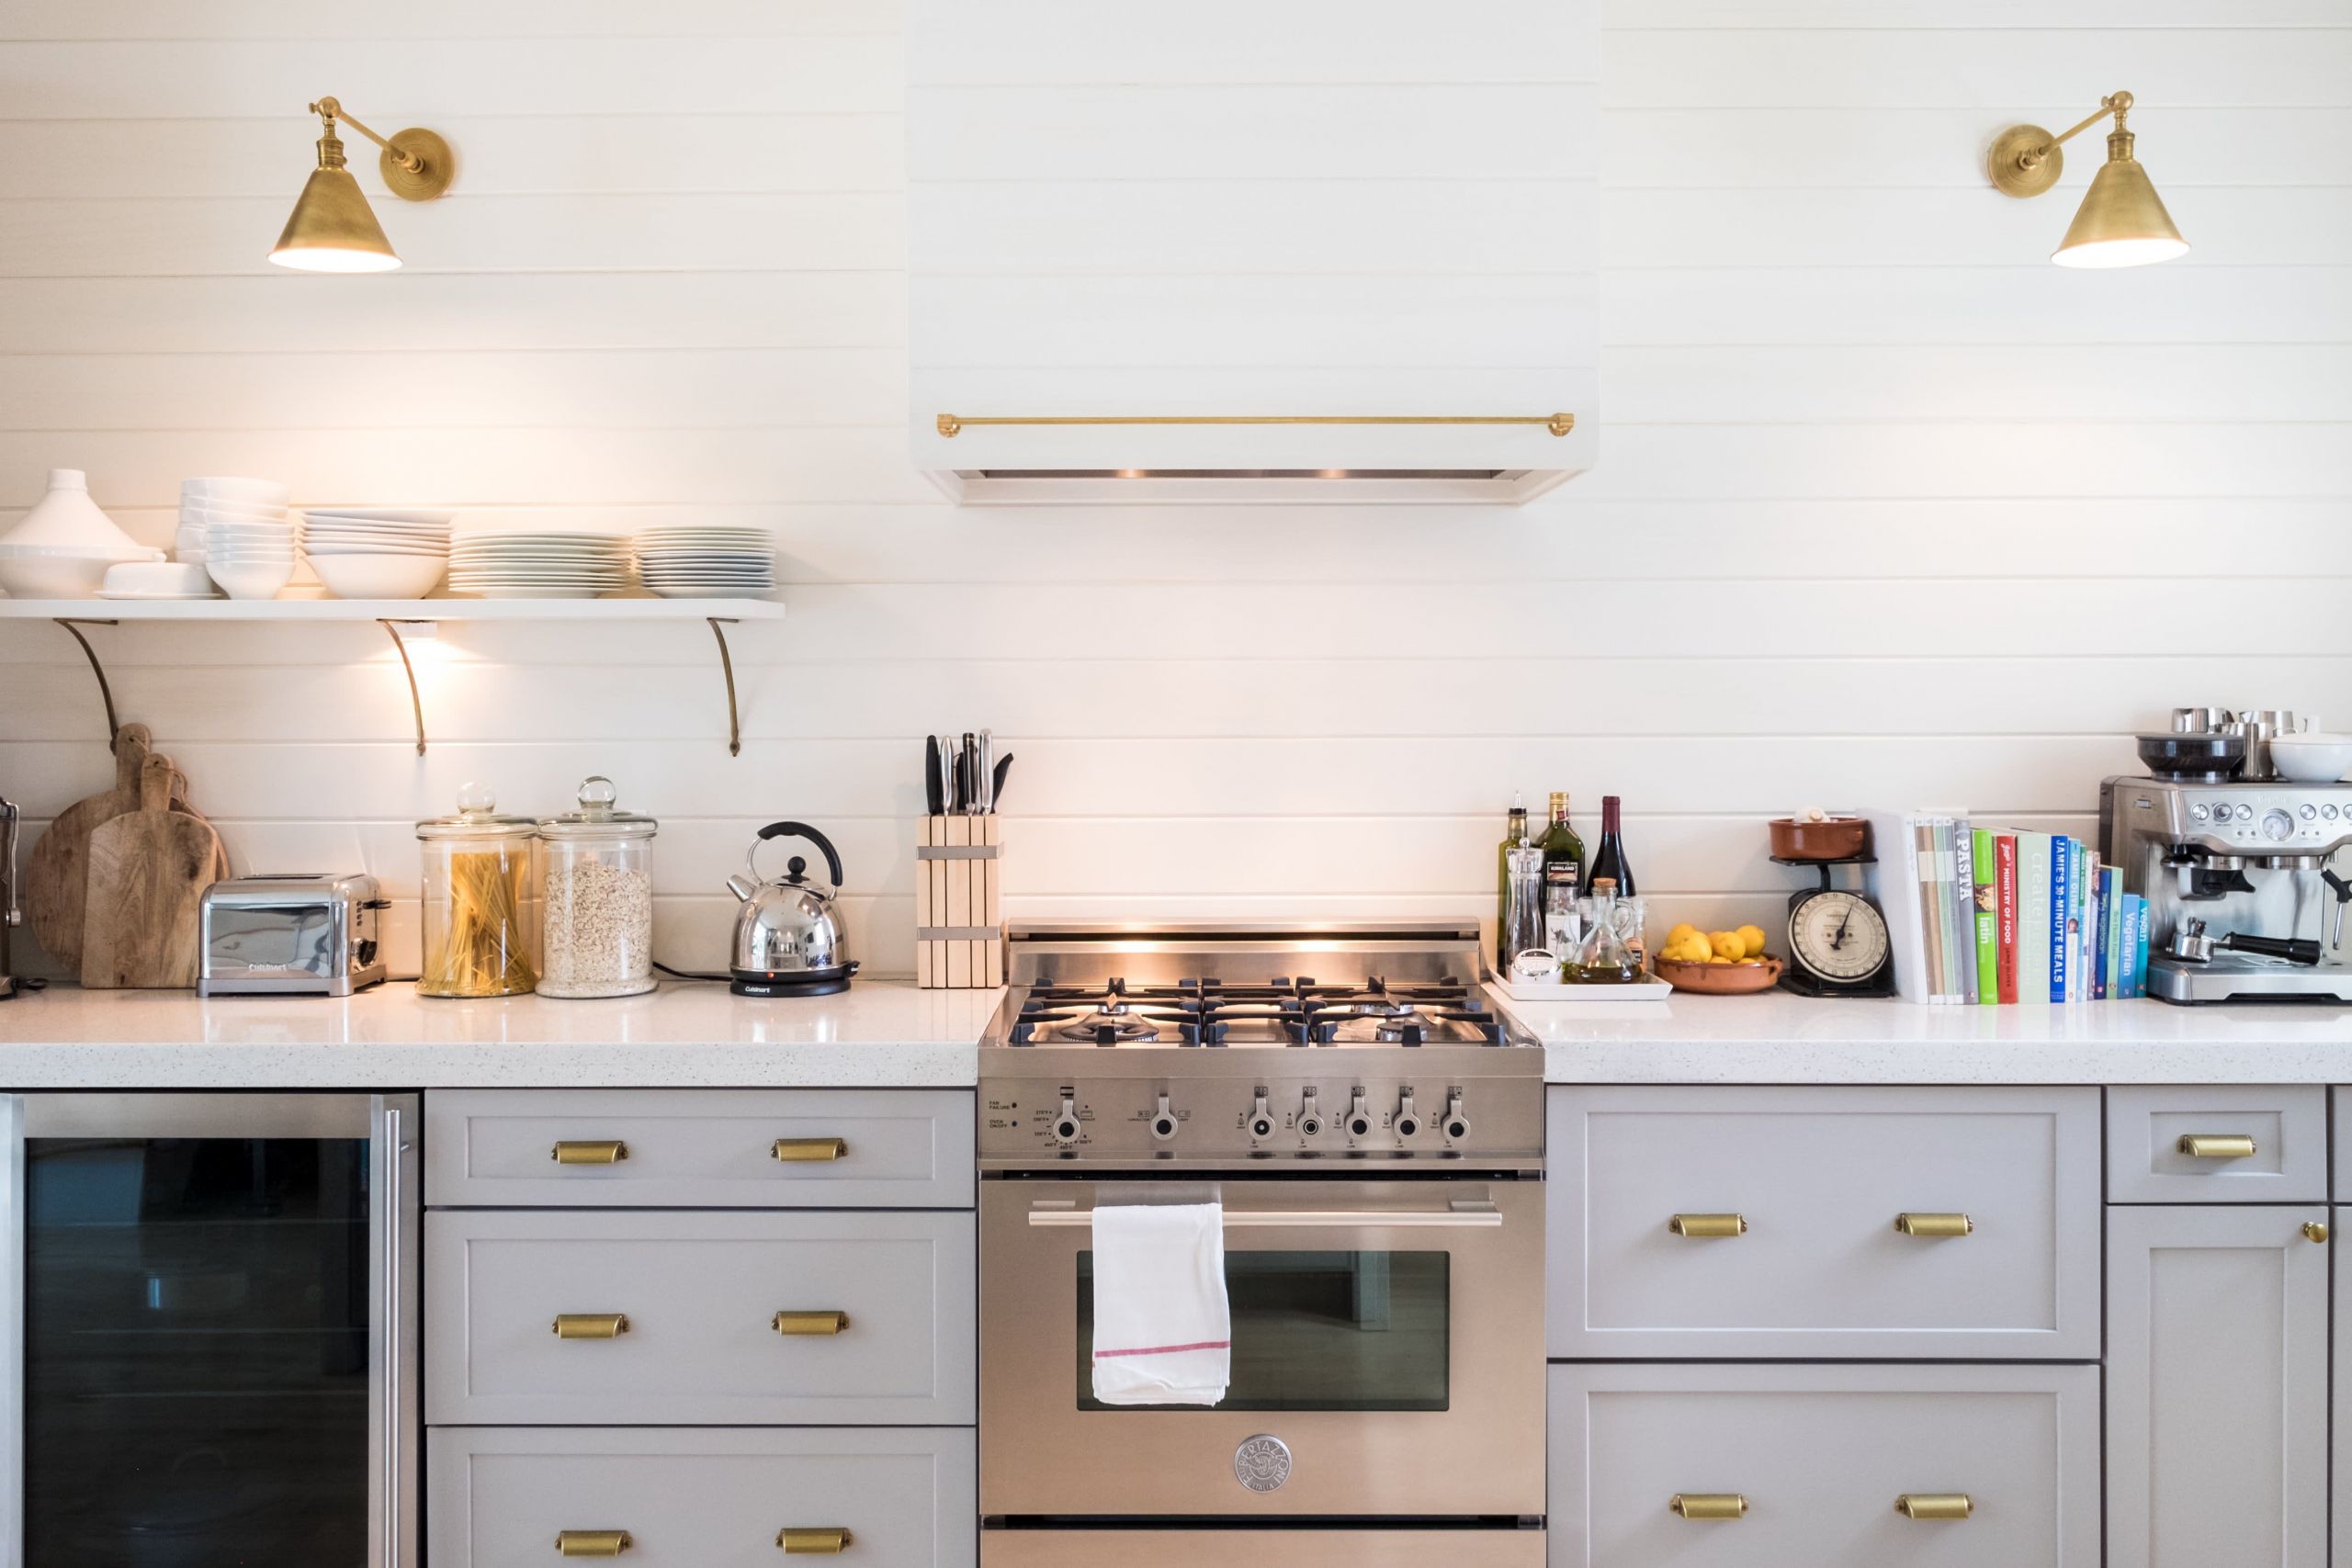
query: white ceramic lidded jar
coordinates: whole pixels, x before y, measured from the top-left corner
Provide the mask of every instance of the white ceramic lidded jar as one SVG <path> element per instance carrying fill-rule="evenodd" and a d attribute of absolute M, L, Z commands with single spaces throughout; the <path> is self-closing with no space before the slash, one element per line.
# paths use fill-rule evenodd
<path fill-rule="evenodd" d="M 544 850 L 540 995 L 561 998 L 605 998 L 639 994 L 654 988 L 650 843 L 659 829 L 655 818 L 616 809 L 615 786 L 607 777 L 591 776 L 580 785 L 577 810 L 543 820 L 537 825 Z"/>
<path fill-rule="evenodd" d="M 140 544 L 119 527 L 90 498 L 84 470 L 49 469 L 47 492 L 15 526 L 0 536 L 0 585 L 16 597 L 85 598 L 95 596 L 109 565 L 130 561 L 160 561 L 164 552 Z"/>
<path fill-rule="evenodd" d="M 494 794 L 481 783 L 461 784 L 457 813 L 415 824 L 423 852 L 423 964 L 417 990 L 423 996 L 483 998 L 529 993 L 537 983 L 533 925 L 540 891 L 536 874 L 537 819 L 496 814 Z"/>

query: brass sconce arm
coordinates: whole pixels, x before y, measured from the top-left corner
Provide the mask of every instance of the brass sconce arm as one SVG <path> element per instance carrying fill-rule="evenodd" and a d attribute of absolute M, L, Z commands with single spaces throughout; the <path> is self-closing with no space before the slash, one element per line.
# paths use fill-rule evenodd
<path fill-rule="evenodd" d="M 380 148 L 397 166 L 412 175 L 423 175 L 427 165 L 424 157 L 400 146 L 395 141 L 389 140 L 346 112 L 334 96 L 328 96 L 308 105 L 311 112 L 319 115 L 324 123 L 324 139 L 328 141 L 335 140 L 335 124 L 338 118 Z"/>
<path fill-rule="evenodd" d="M 2015 166 L 2023 172 L 2035 169 L 2057 148 L 2103 119 L 2112 115 L 2117 134 L 2126 131 L 2126 118 L 2135 100 L 2131 91 L 2119 91 L 2102 99 L 2099 109 L 2063 132 L 2047 138 L 2041 145 L 2020 148 L 2014 152 Z"/>

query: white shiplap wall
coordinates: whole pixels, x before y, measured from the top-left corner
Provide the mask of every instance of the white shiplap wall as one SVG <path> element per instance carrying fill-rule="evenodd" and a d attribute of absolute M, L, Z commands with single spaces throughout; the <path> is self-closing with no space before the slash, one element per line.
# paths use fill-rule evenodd
<path fill-rule="evenodd" d="M 748 741 L 730 761 L 709 635 L 697 624 L 614 630 L 452 627 L 425 669 L 433 751 L 416 759 L 391 650 L 373 626 L 98 630 L 125 716 L 151 722 L 250 869 L 360 863 L 413 890 L 411 822 L 479 774 L 513 807 L 556 808 L 591 770 L 658 815 L 666 958 L 713 964 L 733 904 L 715 891 L 759 821 L 797 815 L 837 832 L 872 965 L 907 968 L 919 736 L 986 721 L 1014 753 L 1008 889 L 1017 915 L 1080 917 L 1456 913 L 1490 909 L 1493 840 L 1510 789 L 1623 793 L 1637 867 L 1663 918 L 1764 918 L 1781 899 L 1756 818 L 1813 801 L 1927 801 L 2081 826 L 2135 729 L 2180 701 L 2293 705 L 2352 723 L 2352 19 L 2340 0 L 1607 0 L 1603 82 L 1603 460 L 1528 509 L 951 510 L 907 461 L 901 30 L 891 0 L 418 0 L 401 8 L 238 0 L 14 0 L 0 8 L 0 499 L 28 503 L 48 465 L 80 466 L 125 525 L 160 542 L 177 479 L 198 471 L 279 474 L 308 499 L 446 500 L 476 515 L 762 522 L 783 541 L 793 618 L 735 634 Z M 2072 197 L 2014 204 L 1984 188 L 1980 145 L 2014 118 L 2064 125 L 2118 85 L 2140 95 L 2141 151 L 2196 252 L 2177 265 L 2109 276 L 2047 266 Z M 298 277 L 261 262 L 311 154 L 306 99 L 331 90 L 379 128 L 432 124 L 465 160 L 458 192 L 434 207 L 379 204 L 409 268 L 387 278 Z M 0 788 L 40 819 L 109 776 L 90 678 L 62 631 L 0 623 Z"/>

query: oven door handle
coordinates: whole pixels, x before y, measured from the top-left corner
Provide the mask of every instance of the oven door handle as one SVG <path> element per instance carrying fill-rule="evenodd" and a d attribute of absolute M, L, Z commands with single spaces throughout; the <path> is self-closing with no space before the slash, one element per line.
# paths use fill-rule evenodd
<path fill-rule="evenodd" d="M 1502 1226 L 1505 1218 L 1491 1200 L 1456 1200 L 1443 1210 L 1391 1210 L 1367 1209 L 1298 1211 L 1226 1210 L 1223 1215 L 1225 1228 L 1493 1228 Z M 1092 1211 L 1042 1203 L 1032 1206 L 1027 1222 L 1034 1228 L 1091 1228 Z"/>

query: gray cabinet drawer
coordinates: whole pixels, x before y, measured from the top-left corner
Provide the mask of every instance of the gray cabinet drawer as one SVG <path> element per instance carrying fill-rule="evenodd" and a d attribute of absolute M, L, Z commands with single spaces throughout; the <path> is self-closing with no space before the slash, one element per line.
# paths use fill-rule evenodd
<path fill-rule="evenodd" d="M 973 1096 L 963 1090 L 443 1090 L 426 1095 L 426 1202 L 435 1207 L 971 1207 L 975 1197 Z"/>
<path fill-rule="evenodd" d="M 436 1568 L 504 1568 L 555 1560 L 564 1534 L 627 1532 L 626 1562 L 646 1568 L 720 1568 L 783 1562 L 776 1540 L 785 1529 L 848 1532 L 839 1561 L 847 1568 L 972 1568 L 977 1557 L 975 1439 L 970 1430 L 696 1431 L 597 1428 L 538 1430 L 477 1428 L 432 1431 L 428 1436 L 428 1561 Z"/>
<path fill-rule="evenodd" d="M 976 1328 L 975 1217 L 965 1213 L 436 1212 L 425 1216 L 425 1418 L 430 1425 L 837 1424 L 959 1424 L 975 1420 Z"/>
<path fill-rule="evenodd" d="M 1595 1364 L 1550 1368 L 1550 1568 L 2098 1568 L 2100 1544 L 2098 1370 L 2089 1366 L 1746 1365 Z M 1939 1500 L 1966 1497 L 1965 1517 L 1907 1517 L 1897 1500 L 1932 1513 Z"/>
<path fill-rule="evenodd" d="M 2108 1089 L 2108 1199 L 2117 1203 L 2323 1202 L 2327 1195 L 2328 1143 L 2325 1089 L 2310 1086 L 2135 1086 Z"/>
<path fill-rule="evenodd" d="M 2097 1089 L 1658 1088 L 1559 1088 L 1551 1091 L 1547 1188 L 1550 1354 L 1556 1358 L 2096 1359 L 2100 1348 L 2100 1108 Z"/>

